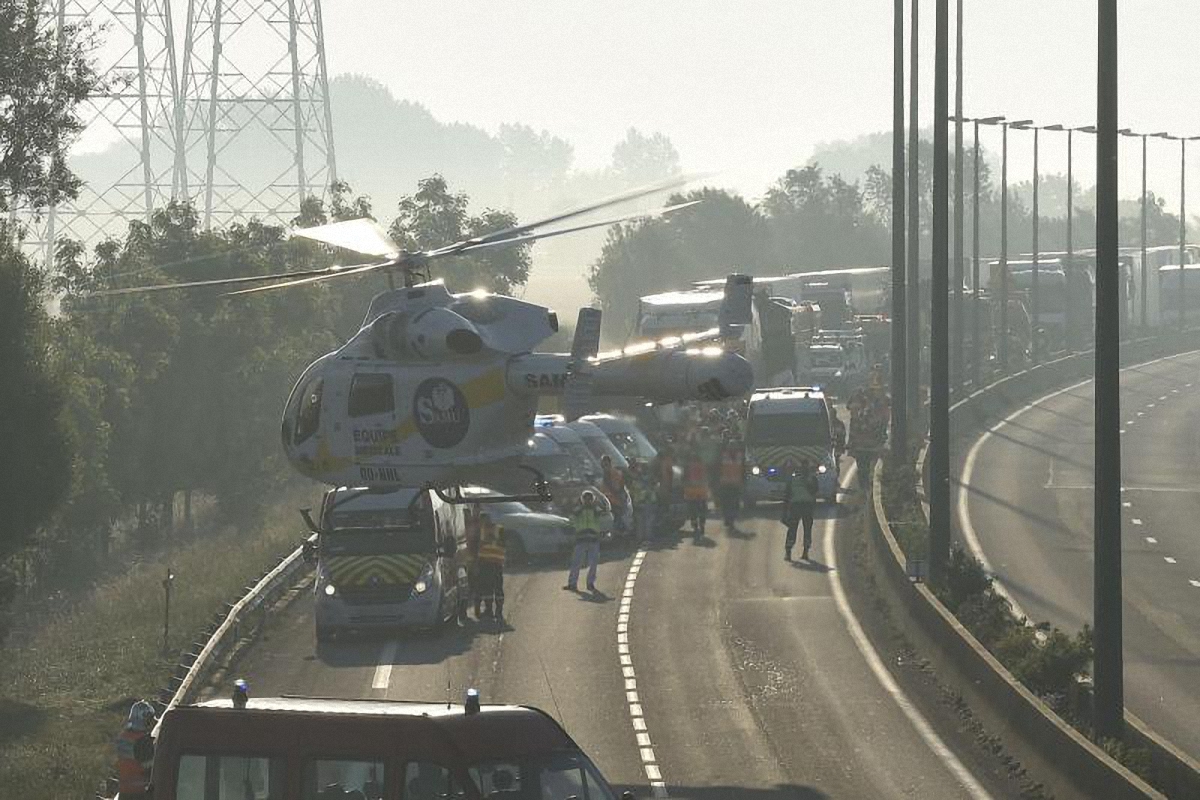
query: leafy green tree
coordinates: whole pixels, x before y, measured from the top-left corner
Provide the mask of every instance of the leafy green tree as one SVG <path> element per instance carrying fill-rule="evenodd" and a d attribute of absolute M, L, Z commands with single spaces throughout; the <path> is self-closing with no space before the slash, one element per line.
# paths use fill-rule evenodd
<path fill-rule="evenodd" d="M 680 160 L 678 152 L 668 137 L 661 133 L 654 133 L 648 136 L 641 133 L 636 128 L 629 128 L 624 139 L 614 147 L 612 158 L 612 170 L 619 179 L 628 185 L 641 185 L 666 178 L 680 173 Z"/>
<path fill-rule="evenodd" d="M 868 211 L 863 193 L 857 183 L 847 183 L 839 175 L 825 176 L 817 164 L 790 170 L 771 187 L 763 201 L 762 208 L 771 224 L 775 262 L 788 270 L 885 263 L 890 256 L 890 240 L 888 231 L 876 216 Z"/>
<path fill-rule="evenodd" d="M 76 107 L 100 84 L 89 57 L 97 43 L 86 25 L 67 24 L 61 31 L 39 27 L 42 3 L 37 0 L 0 0 L 0 109 L 0 211 L 19 204 L 37 210 L 77 195 L 81 181 L 66 167 L 66 154 L 72 140 L 84 128 Z"/>
<path fill-rule="evenodd" d="M 450 191 L 447 181 L 440 175 L 436 174 L 419 182 L 417 192 L 402 199 L 398 206 L 399 213 L 388 231 L 402 248 L 413 251 L 435 247 L 515 226 L 518 220 L 512 212 L 489 209 L 474 217 L 468 211 L 469 199 L 465 193 Z M 527 282 L 531 261 L 529 244 L 490 248 L 469 256 L 446 259 L 438 263 L 437 270 L 453 291 L 465 291 L 480 287 L 502 293 L 509 293 Z"/>
<path fill-rule="evenodd" d="M 64 402 L 62 385 L 52 368 L 50 324 L 45 308 L 47 300 L 44 279 L 9 237 L 0 229 L 0 442 L 4 442 L 4 458 L 0 473 L 0 508 L 4 509 L 4 523 L 0 527 L 0 562 L 31 541 L 39 527 L 49 519 L 71 487 L 71 449 L 60 415 Z"/>
<path fill-rule="evenodd" d="M 724 275 L 734 271 L 764 275 L 770 263 L 767 244 L 770 234 L 767 221 L 759 211 L 740 197 L 721 190 L 707 188 L 669 198 L 667 205 L 700 200 L 697 205 L 664 217 L 614 227 L 609 232 L 600 257 L 592 266 L 589 275 L 589 286 L 599 299 L 613 330 L 632 331 L 638 298 L 647 294 L 689 286 L 692 281 Z"/>

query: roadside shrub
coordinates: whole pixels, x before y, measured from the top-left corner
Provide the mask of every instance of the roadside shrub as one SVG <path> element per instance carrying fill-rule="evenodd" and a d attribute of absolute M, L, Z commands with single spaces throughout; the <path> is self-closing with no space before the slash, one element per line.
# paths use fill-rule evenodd
<path fill-rule="evenodd" d="M 972 599 L 979 599 L 990 596 L 994 598 L 998 597 L 994 591 L 992 578 L 986 572 L 980 562 L 968 554 L 960 547 L 953 547 L 947 566 L 946 586 L 938 592 L 939 598 L 946 606 L 956 613 L 960 606 Z M 1007 610 L 1008 603 L 1002 598 L 998 598 Z"/>

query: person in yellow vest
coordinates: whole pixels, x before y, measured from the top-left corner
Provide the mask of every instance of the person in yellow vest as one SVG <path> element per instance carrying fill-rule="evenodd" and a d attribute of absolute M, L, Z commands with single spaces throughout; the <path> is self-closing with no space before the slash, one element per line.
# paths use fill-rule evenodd
<path fill-rule="evenodd" d="M 146 700 L 139 700 L 132 705 L 126 722 L 116 742 L 119 796 L 123 798 L 141 798 L 150 796 L 150 784 L 154 745 L 151 734 L 156 718 L 153 707 Z"/>
<path fill-rule="evenodd" d="M 692 527 L 693 539 L 698 542 L 703 538 L 706 524 L 709 493 L 708 481 L 709 477 L 708 468 L 698 452 L 693 450 L 688 456 L 685 462 L 683 478 L 683 493 Z"/>
<path fill-rule="evenodd" d="M 588 591 L 596 593 L 595 582 L 598 568 L 601 519 L 601 512 L 595 501 L 595 495 L 591 490 L 585 490 L 581 495 L 581 504 L 572 516 L 571 521 L 575 537 L 575 541 L 567 583 L 563 588 L 568 591 L 577 591 L 579 573 L 586 560 L 588 566 L 587 583 Z"/>
<path fill-rule="evenodd" d="M 485 511 L 479 514 L 479 545 L 476 560 L 477 589 L 475 595 L 475 614 L 478 619 L 493 618 L 498 620 L 503 618 L 504 593 L 503 588 L 503 575 L 506 553 L 505 533 L 502 527 L 493 522 L 489 514 Z"/>
<path fill-rule="evenodd" d="M 743 490 L 744 476 L 744 468 L 743 449 L 733 437 L 728 436 L 719 462 L 718 473 L 718 499 L 727 533 L 733 533 Z"/>

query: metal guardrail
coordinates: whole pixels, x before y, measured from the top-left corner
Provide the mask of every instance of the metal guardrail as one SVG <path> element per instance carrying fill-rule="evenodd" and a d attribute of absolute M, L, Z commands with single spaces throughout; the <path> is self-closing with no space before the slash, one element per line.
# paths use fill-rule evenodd
<path fill-rule="evenodd" d="M 297 574 L 306 567 L 301 546 L 292 551 L 273 568 L 264 573 L 256 582 L 246 587 L 239 599 L 216 614 L 212 623 L 204 632 L 201 641 L 197 641 L 186 651 L 166 687 L 160 691 L 156 703 L 159 720 L 152 734 L 157 737 L 162 720 L 166 713 L 183 703 L 190 701 L 201 686 L 205 675 L 216 660 L 226 653 L 242 638 L 246 623 L 253 622 L 250 614 L 274 602 L 291 585 Z M 115 778 L 110 777 L 106 783 L 106 791 L 98 797 L 119 800 Z M 260 617 L 257 622 L 260 626 L 264 619 Z"/>

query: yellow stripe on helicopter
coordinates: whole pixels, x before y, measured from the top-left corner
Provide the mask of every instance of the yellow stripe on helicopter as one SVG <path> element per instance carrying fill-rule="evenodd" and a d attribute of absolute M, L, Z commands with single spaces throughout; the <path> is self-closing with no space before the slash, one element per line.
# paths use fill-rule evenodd
<path fill-rule="evenodd" d="M 461 388 L 469 409 L 478 409 L 503 400 L 506 389 L 503 369 L 492 369 L 464 383 Z M 396 428 L 382 433 L 377 440 L 358 448 L 357 455 L 359 460 L 387 454 L 390 448 L 406 440 L 418 431 L 414 417 L 408 416 Z"/>

